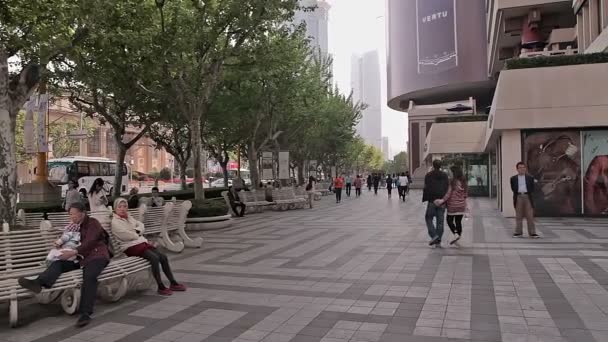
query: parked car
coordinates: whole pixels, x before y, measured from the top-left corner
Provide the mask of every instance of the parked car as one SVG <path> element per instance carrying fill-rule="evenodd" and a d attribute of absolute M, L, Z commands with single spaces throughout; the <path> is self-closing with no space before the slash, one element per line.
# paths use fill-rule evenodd
<path fill-rule="evenodd" d="M 213 181 L 212 181 L 210 186 L 213 188 L 219 187 L 223 187 L 225 186 L 224 181 L 224 179 L 220 178 Z M 232 179 L 229 179 L 228 181 L 228 185 L 231 186 L 232 186 Z"/>

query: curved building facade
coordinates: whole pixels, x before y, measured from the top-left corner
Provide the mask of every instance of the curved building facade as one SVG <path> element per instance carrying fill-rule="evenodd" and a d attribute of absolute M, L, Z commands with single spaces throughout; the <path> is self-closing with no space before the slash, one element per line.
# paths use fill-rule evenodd
<path fill-rule="evenodd" d="M 487 44 L 485 6 L 485 0 L 388 0 L 387 15 L 388 50 L 387 55 L 387 84 L 388 106 L 396 110 L 407 110 L 411 100 L 418 105 L 423 105 L 458 101 L 472 97 L 476 98 L 480 104 L 488 104 L 495 84 L 488 80 L 487 65 Z"/>

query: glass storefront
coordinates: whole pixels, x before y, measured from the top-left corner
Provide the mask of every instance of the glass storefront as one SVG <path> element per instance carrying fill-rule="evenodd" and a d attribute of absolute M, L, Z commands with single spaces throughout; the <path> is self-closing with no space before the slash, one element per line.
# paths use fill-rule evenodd
<path fill-rule="evenodd" d="M 490 159 L 488 154 L 445 154 L 447 155 L 442 155 L 441 160 L 445 169 L 449 172 L 450 167 L 455 165 L 461 167 L 467 179 L 469 196 L 476 197 L 484 196 L 487 197 L 490 193 L 490 184 L 494 184 L 496 180 L 490 181 L 490 169 L 489 165 Z"/>
<path fill-rule="evenodd" d="M 522 135 L 523 145 L 523 158 L 528 166 L 528 172 L 537 180 L 537 186 L 533 194 L 536 210 L 539 216 L 560 216 L 579 215 L 602 216 L 608 215 L 608 130 L 596 129 L 598 130 L 534 130 L 524 131 Z"/>

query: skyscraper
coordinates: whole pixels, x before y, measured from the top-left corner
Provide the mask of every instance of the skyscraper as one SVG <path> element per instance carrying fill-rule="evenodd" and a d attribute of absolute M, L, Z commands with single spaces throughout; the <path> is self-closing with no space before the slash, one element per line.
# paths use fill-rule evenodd
<path fill-rule="evenodd" d="M 316 6 L 316 8 L 307 11 L 301 10 L 296 11 L 294 18 L 294 23 L 297 24 L 306 23 L 306 34 L 311 40 L 311 46 L 316 49 L 320 49 L 323 56 L 328 56 L 328 17 L 330 6 L 325 0 L 300 0 L 299 5 L 305 8 L 311 8 Z"/>
<path fill-rule="evenodd" d="M 390 157 L 389 150 L 389 139 L 387 136 L 383 136 L 382 139 L 382 152 L 385 161 L 389 160 L 389 155 Z"/>
<path fill-rule="evenodd" d="M 356 128 L 359 135 L 364 139 L 366 143 L 375 146 L 379 149 L 382 149 L 382 133 L 381 129 L 382 125 L 381 102 L 381 85 L 379 55 L 377 51 L 369 51 L 360 56 L 354 55 L 351 60 L 351 85 L 353 92 L 353 100 L 362 102 L 367 106 L 359 123 Z"/>

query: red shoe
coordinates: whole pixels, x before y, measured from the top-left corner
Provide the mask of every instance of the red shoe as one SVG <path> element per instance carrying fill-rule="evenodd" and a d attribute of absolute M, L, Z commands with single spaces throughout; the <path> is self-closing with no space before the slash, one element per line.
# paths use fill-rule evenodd
<path fill-rule="evenodd" d="M 156 292 L 160 295 L 164 296 L 168 296 L 172 295 L 172 290 L 167 288 L 163 288 L 165 289 L 160 289 Z"/>
<path fill-rule="evenodd" d="M 177 291 L 181 292 L 186 291 L 186 286 L 181 284 L 174 284 L 176 285 L 171 285 L 170 288 L 171 291 Z"/>

